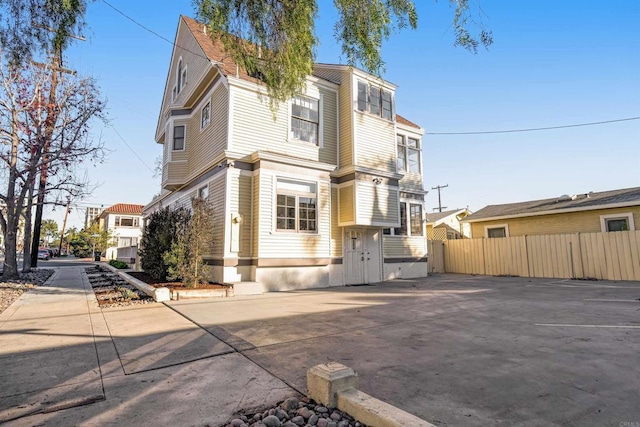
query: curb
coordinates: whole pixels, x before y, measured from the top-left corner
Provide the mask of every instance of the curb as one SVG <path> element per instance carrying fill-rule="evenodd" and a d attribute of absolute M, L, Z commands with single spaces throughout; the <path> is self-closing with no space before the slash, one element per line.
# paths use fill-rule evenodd
<path fill-rule="evenodd" d="M 307 371 L 307 379 L 308 397 L 326 406 L 334 407 L 348 414 L 364 424 L 375 427 L 435 427 L 434 425 L 402 410 L 356 389 L 358 381 L 358 374 L 350 368 L 336 362 L 328 363 L 314 366 Z"/>
<path fill-rule="evenodd" d="M 164 287 L 156 288 L 141 281 L 131 276 L 125 272 L 121 271 L 110 265 L 107 263 L 99 262 L 104 266 L 111 271 L 117 274 L 130 284 L 154 299 L 157 302 L 164 302 L 170 300 L 170 292 L 168 288 Z"/>

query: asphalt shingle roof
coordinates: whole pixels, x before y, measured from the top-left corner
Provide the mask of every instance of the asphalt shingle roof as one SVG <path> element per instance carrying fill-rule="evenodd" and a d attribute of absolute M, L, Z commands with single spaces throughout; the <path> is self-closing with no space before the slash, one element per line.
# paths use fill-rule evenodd
<path fill-rule="evenodd" d="M 426 217 L 427 223 L 433 223 L 438 221 L 448 216 L 463 210 L 464 209 L 453 209 L 455 210 L 451 210 L 440 212 L 427 213 Z"/>
<path fill-rule="evenodd" d="M 582 209 L 587 210 L 591 207 L 595 209 L 623 203 L 636 203 L 640 206 L 640 186 L 631 188 L 599 192 L 593 192 L 571 196 L 561 196 L 553 198 L 538 200 L 515 203 L 494 205 L 489 205 L 466 217 L 465 220 L 472 220 L 519 215 L 521 216 L 534 215 L 537 213 L 555 211 L 562 211 L 568 209 Z"/>

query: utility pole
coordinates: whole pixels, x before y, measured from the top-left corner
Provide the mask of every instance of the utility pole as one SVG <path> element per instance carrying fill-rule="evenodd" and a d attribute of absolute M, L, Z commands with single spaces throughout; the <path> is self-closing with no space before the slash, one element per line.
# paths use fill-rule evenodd
<path fill-rule="evenodd" d="M 441 189 L 448 187 L 448 184 L 444 185 L 439 185 L 435 187 L 432 187 L 433 190 L 437 189 L 438 193 L 438 208 L 439 212 L 442 212 L 443 207 L 441 201 Z M 445 207 L 444 207 L 445 209 L 447 208 Z"/>
<path fill-rule="evenodd" d="M 62 45 L 59 44 L 54 47 L 54 53 L 51 74 L 49 98 L 49 104 L 47 110 L 47 116 L 45 122 L 45 129 L 43 137 L 43 159 L 40 174 L 40 178 L 37 196 L 37 200 L 33 231 L 31 253 L 31 267 L 37 267 L 38 261 L 38 252 L 40 239 L 41 227 L 49 165 L 49 152 L 52 138 L 58 116 L 58 109 L 56 101 L 56 92 L 58 84 L 58 74 L 63 73 L 76 74 L 76 72 L 62 67 Z M 73 36 L 69 36 L 77 39 L 84 40 L 84 38 Z M 47 67 L 42 64 L 35 64 L 40 67 Z M 56 32 L 56 30 L 45 28 L 50 31 Z"/>
<path fill-rule="evenodd" d="M 60 239 L 58 252 L 58 256 L 62 255 L 62 246 L 68 215 L 70 211 L 70 197 L 68 195 L 67 199 L 67 202 L 65 214 L 63 222 L 62 230 L 60 235 Z"/>

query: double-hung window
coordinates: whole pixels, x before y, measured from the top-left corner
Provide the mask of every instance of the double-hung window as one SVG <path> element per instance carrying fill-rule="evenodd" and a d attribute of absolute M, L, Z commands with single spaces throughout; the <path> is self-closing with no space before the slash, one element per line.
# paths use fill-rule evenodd
<path fill-rule="evenodd" d="M 411 236 L 423 236 L 422 211 L 422 206 L 418 204 L 410 204 L 410 213 Z"/>
<path fill-rule="evenodd" d="M 632 213 L 620 213 L 616 214 L 609 214 L 600 216 L 601 222 L 601 228 L 602 232 L 632 231 L 635 230 L 634 218 Z"/>
<path fill-rule="evenodd" d="M 139 218 L 135 217 L 123 216 L 116 216 L 115 219 L 115 226 L 122 227 L 138 227 L 139 225 Z"/>
<path fill-rule="evenodd" d="M 184 124 L 179 126 L 174 126 L 173 131 L 173 144 L 172 146 L 174 151 L 180 151 L 184 150 L 185 144 L 185 128 Z"/>
<path fill-rule="evenodd" d="M 316 184 L 314 183 L 284 179 L 278 179 L 276 193 L 276 231 L 284 231 L 306 233 L 317 233 L 317 191 Z"/>
<path fill-rule="evenodd" d="M 421 173 L 420 160 L 421 151 L 420 148 L 420 142 L 417 138 L 407 137 L 403 135 L 397 135 L 397 170 L 417 173 Z"/>
<path fill-rule="evenodd" d="M 303 96 L 297 96 L 292 100 L 291 117 L 291 135 L 293 139 L 309 142 L 315 145 L 319 145 L 319 100 Z"/>
<path fill-rule="evenodd" d="M 362 81 L 358 81 L 357 88 L 357 109 L 363 112 L 367 112 L 373 115 L 384 118 L 388 120 L 392 120 L 393 112 L 392 93 L 381 88 Z"/>

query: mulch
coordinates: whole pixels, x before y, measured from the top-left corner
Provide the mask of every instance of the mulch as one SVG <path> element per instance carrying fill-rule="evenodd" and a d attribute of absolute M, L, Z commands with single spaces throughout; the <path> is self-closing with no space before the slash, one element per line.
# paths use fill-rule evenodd
<path fill-rule="evenodd" d="M 196 287 L 189 287 L 185 286 L 182 282 L 168 281 L 159 281 L 152 278 L 148 273 L 142 272 L 137 271 L 135 272 L 127 272 L 127 274 L 152 286 L 157 287 L 164 287 L 168 288 L 172 290 L 193 289 L 226 289 L 227 287 L 223 285 L 215 283 L 201 284 Z"/>

